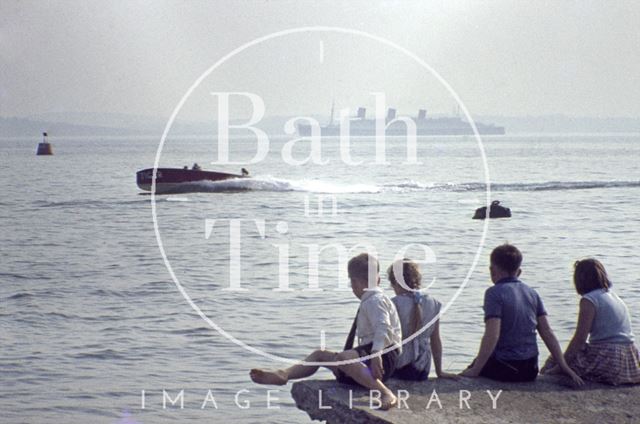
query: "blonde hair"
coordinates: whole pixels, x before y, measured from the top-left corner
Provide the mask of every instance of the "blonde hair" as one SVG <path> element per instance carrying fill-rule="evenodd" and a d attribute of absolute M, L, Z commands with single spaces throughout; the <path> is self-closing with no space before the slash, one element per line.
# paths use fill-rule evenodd
<path fill-rule="evenodd" d="M 414 292 L 414 302 L 411 313 L 411 329 L 410 334 L 413 334 L 419 330 L 422 326 L 423 317 L 420 305 L 420 293 L 417 291 L 420 289 L 422 277 L 418 265 L 414 262 L 407 258 L 395 261 L 387 270 L 387 275 L 392 286 L 400 287 L 406 292 L 410 292 L 407 288 Z M 401 284 L 395 274 L 394 269 L 398 269 L 402 266 L 402 280 L 404 284 Z"/>

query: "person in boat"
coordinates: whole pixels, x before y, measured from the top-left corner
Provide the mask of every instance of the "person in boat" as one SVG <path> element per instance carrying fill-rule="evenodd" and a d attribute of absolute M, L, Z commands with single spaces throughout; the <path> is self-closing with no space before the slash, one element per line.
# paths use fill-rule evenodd
<path fill-rule="evenodd" d="M 201 167 L 196 163 L 194 163 L 192 167 L 192 170 L 200 171 L 201 169 Z"/>
<path fill-rule="evenodd" d="M 249 176 L 249 172 L 246 168 L 242 168 L 241 171 L 242 176 L 245 177 Z"/>
<path fill-rule="evenodd" d="M 397 310 L 390 298 L 385 295 L 379 285 L 379 264 L 376 258 L 366 253 L 362 253 L 348 261 L 348 273 L 354 295 L 360 299 L 360 306 L 350 331 L 343 351 L 337 352 L 326 350 L 316 350 L 307 357 L 304 362 L 327 363 L 325 367 L 332 371 L 339 382 L 347 384 L 357 384 L 372 390 L 378 390 L 380 394 L 380 409 L 387 410 L 397 404 L 397 398 L 383 382 L 393 374 L 398 356 L 402 349 L 401 342 L 402 332 Z M 252 369 L 249 374 L 253 382 L 260 384 L 285 385 L 288 381 L 308 377 L 317 372 L 319 366 L 299 364 L 288 368 L 271 371 Z M 353 343 L 357 335 L 359 346 L 353 348 Z M 368 356 L 374 354 L 370 359 L 357 361 L 361 357 Z M 375 288 L 370 288 L 370 268 L 371 270 L 371 285 L 375 284 Z M 356 362 L 348 363 L 349 359 Z"/>
<path fill-rule="evenodd" d="M 578 320 L 574 335 L 564 354 L 565 359 L 569 365 L 582 379 L 613 385 L 640 383 L 640 355 L 632 332 L 630 315 L 626 305 L 611 288 L 612 285 L 601 262 L 592 258 L 577 261 L 574 266 L 574 273 L 573 277 L 575 290 L 580 296 Z M 552 374 L 563 372 L 550 357 L 540 373 Z"/>
<path fill-rule="evenodd" d="M 491 203 L 488 216 L 487 213 L 487 208 L 486 206 L 476 209 L 473 219 L 499 218 L 507 218 L 511 217 L 511 209 L 500 205 L 500 201 L 496 200 Z"/>
<path fill-rule="evenodd" d="M 183 168 L 183 170 L 188 170 L 188 166 L 186 164 Z"/>

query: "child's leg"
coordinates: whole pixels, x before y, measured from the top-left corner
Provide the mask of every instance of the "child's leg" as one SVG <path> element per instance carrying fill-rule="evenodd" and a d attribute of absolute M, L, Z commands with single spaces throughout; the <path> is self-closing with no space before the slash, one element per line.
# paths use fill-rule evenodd
<path fill-rule="evenodd" d="M 389 388 L 385 386 L 382 381 L 373 377 L 369 368 L 363 362 L 356 362 L 348 364 L 337 366 L 337 369 L 346 374 L 359 384 L 370 390 L 378 390 L 381 394 L 381 401 L 382 405 L 381 409 L 388 409 L 394 406 L 397 402 L 397 398 Z M 349 350 L 338 354 L 336 359 L 341 361 L 358 358 L 359 356 L 357 351 L 353 350 Z"/>
<path fill-rule="evenodd" d="M 299 379 L 308 377 L 314 374 L 318 370 L 319 366 L 293 365 L 285 370 L 289 380 L 294 379 Z M 305 362 L 332 362 L 337 361 L 338 353 L 330 351 L 317 350 L 315 351 L 305 359 Z M 333 370 L 335 367 L 328 366 L 328 368 Z"/>
<path fill-rule="evenodd" d="M 290 380 L 295 379 L 299 379 L 311 376 L 318 370 L 319 366 L 310 366 L 299 364 L 285 369 L 281 369 L 273 371 L 267 371 L 259 369 L 251 369 L 250 376 L 253 381 L 259 384 L 285 385 Z M 317 350 L 304 359 L 305 362 L 329 362 L 337 360 L 337 353 L 329 351 Z M 327 367 L 331 369 L 333 367 Z"/>

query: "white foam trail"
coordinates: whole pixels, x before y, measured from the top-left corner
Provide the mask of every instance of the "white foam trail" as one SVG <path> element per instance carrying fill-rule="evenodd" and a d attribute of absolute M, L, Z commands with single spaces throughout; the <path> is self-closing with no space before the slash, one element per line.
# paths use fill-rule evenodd
<path fill-rule="evenodd" d="M 302 180 L 289 180 L 276 178 L 269 176 L 257 177 L 219 181 L 202 181 L 188 184 L 191 186 L 206 191 L 243 191 L 247 190 L 254 191 L 266 191 L 285 192 L 289 191 L 321 193 L 335 194 L 348 193 L 376 193 L 382 190 L 376 185 L 362 184 L 342 184 L 319 180 L 304 179 Z"/>
<path fill-rule="evenodd" d="M 319 193 L 341 194 L 342 193 L 377 193 L 381 191 L 380 187 L 375 185 L 361 184 L 338 184 L 324 181 L 310 180 L 302 180 L 298 182 L 290 182 L 295 191 L 305 191 Z"/>
<path fill-rule="evenodd" d="M 418 182 L 414 180 L 405 180 L 398 183 L 390 183 L 383 186 L 386 191 L 402 192 L 409 191 L 425 191 L 433 189 L 438 186 L 434 183 L 424 183 Z"/>
<path fill-rule="evenodd" d="M 446 183 L 426 183 L 413 180 L 407 180 L 379 185 L 369 183 L 346 184 L 330 181 L 313 179 L 291 180 L 269 176 L 254 176 L 256 177 L 218 181 L 202 181 L 182 184 L 174 193 L 202 192 L 270 191 L 275 192 L 302 192 L 336 194 L 376 193 L 387 192 L 401 193 L 406 192 L 481 192 L 487 189 L 485 184 L 477 182 L 463 183 L 450 182 Z M 640 181 L 572 181 L 568 182 L 552 181 L 545 182 L 515 183 L 492 183 L 492 191 L 543 191 L 616 188 L 625 187 L 640 187 Z"/>

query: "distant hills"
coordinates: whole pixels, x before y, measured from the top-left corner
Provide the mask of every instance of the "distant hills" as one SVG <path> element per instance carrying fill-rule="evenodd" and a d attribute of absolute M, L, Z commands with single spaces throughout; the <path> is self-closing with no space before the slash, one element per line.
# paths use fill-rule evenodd
<path fill-rule="evenodd" d="M 123 135 L 142 134 L 131 128 L 108 127 L 104 126 L 78 124 L 65 122 L 41 120 L 26 118 L 6 118 L 0 117 L 0 137 L 33 137 L 38 138 L 42 132 L 46 131 L 53 136 L 112 136 Z"/>
<path fill-rule="evenodd" d="M 478 116 L 476 119 L 482 122 L 492 122 L 506 127 L 507 134 L 530 133 L 640 133 L 640 118 L 622 117 L 574 117 L 558 114 L 552 115 L 515 117 L 493 116 Z"/>
<path fill-rule="evenodd" d="M 47 131 L 53 136 L 92 136 L 161 135 L 169 118 L 111 113 L 96 113 L 76 112 L 74 113 L 52 113 L 20 117 L 0 117 L 0 137 L 38 137 L 42 131 Z M 640 118 L 622 117 L 574 117 L 563 115 L 545 115 L 541 116 L 509 117 L 505 116 L 477 116 L 473 118 L 480 122 L 497 124 L 505 127 L 508 134 L 539 133 L 640 133 Z M 172 128 L 172 134 L 191 135 L 215 134 L 216 122 L 194 122 L 178 121 Z M 265 117 L 258 126 L 270 134 L 283 134 L 284 124 L 289 117 L 275 116 L 277 117 Z M 327 116 L 315 116 L 323 125 L 327 120 Z"/>
<path fill-rule="evenodd" d="M 48 132 L 50 136 L 123 136 L 130 135 L 141 136 L 146 135 L 159 136 L 163 133 L 169 117 L 155 117 L 110 113 L 102 114 L 78 112 L 74 113 L 55 113 L 35 115 L 27 117 L 0 117 L 0 137 L 37 137 L 44 131 Z M 201 135 L 214 134 L 217 129 L 215 121 L 207 122 L 196 122 L 175 120 L 171 130 L 171 134 L 187 135 Z M 260 128 L 271 134 L 282 134 L 284 123 L 288 118 L 279 117 L 271 118 L 265 117 L 260 123 Z"/>

